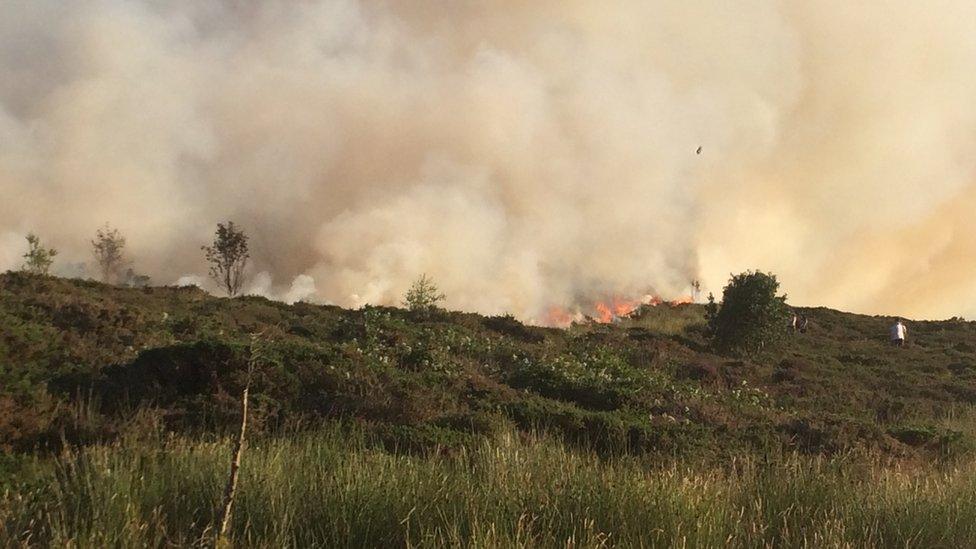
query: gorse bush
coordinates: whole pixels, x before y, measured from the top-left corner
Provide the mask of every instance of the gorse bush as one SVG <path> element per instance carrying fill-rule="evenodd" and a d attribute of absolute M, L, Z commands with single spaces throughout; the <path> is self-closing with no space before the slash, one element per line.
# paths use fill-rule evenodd
<path fill-rule="evenodd" d="M 786 296 L 776 296 L 779 285 L 775 275 L 754 271 L 749 271 L 732 277 L 724 290 L 720 307 L 716 307 L 710 295 L 708 328 L 715 348 L 721 351 L 752 355 L 776 349 L 783 343 L 789 330 L 788 324 L 790 312 L 785 302 Z"/>

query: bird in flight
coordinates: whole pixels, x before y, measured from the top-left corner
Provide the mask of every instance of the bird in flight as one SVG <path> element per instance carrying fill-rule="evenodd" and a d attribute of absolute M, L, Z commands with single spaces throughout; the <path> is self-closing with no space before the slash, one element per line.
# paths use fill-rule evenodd
<path fill-rule="evenodd" d="M 696 154 L 701 154 L 702 150 L 702 148 L 703 147 L 699 146 L 696 151 Z"/>

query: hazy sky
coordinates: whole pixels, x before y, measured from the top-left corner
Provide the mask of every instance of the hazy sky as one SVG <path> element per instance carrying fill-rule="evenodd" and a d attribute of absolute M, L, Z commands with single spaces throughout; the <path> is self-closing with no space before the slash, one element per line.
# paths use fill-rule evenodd
<path fill-rule="evenodd" d="M 552 305 L 572 306 L 611 296 L 684 295 L 695 277 L 718 294 L 729 273 L 755 268 L 776 272 L 794 303 L 921 317 L 976 316 L 976 5 L 971 1 L 712 1 L 310 0 L 306 1 L 6 0 L 0 7 L 0 269 L 19 267 L 28 230 L 60 250 L 55 269 L 61 274 L 83 274 L 95 228 L 109 221 L 127 235 L 134 267 L 164 284 L 206 275 L 200 245 L 209 241 L 216 222 L 232 218 L 252 235 L 252 290 L 288 300 L 309 298 L 351 306 L 397 302 L 411 281 L 425 271 L 439 283 L 453 308 L 537 318 Z"/>

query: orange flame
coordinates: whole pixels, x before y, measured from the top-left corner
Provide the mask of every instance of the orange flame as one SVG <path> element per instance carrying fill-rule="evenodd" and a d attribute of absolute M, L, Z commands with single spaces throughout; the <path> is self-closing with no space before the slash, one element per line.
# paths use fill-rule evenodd
<path fill-rule="evenodd" d="M 663 299 L 658 296 L 648 294 L 643 297 L 641 303 L 645 305 L 652 306 L 657 306 L 664 302 Z"/>
<path fill-rule="evenodd" d="M 610 323 L 617 319 L 630 315 L 640 304 L 640 302 L 622 299 L 618 297 L 614 297 L 606 302 L 597 302 L 594 306 L 596 313 L 594 320 L 601 323 Z"/>
<path fill-rule="evenodd" d="M 614 296 L 604 300 L 594 302 L 590 307 L 575 307 L 571 309 L 559 306 L 551 306 L 543 316 L 541 320 L 544 325 L 563 328 L 569 327 L 573 322 L 580 322 L 587 318 L 594 322 L 607 324 L 629 316 L 642 306 L 655 307 L 664 304 L 671 306 L 676 306 L 693 303 L 693 298 L 689 296 L 684 296 L 667 301 L 656 295 L 649 294 L 638 300 L 633 300 Z"/>
<path fill-rule="evenodd" d="M 575 319 L 575 315 L 566 309 L 558 306 L 551 306 L 545 315 L 544 325 L 564 328 L 570 326 Z"/>

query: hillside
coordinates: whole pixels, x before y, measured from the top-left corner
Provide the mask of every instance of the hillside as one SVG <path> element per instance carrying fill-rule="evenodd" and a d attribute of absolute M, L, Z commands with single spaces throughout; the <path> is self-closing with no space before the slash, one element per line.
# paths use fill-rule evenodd
<path fill-rule="evenodd" d="M 646 307 L 637 317 L 611 325 L 579 325 L 563 330 L 526 326 L 511 318 L 451 312 L 420 319 L 401 309 L 372 307 L 356 311 L 300 303 L 292 306 L 255 297 L 215 298 L 195 288 L 117 288 L 95 283 L 9 273 L 0 275 L 0 445 L 8 450 L 55 449 L 62 445 L 109 441 L 151 425 L 188 434 L 223 431 L 237 422 L 239 396 L 254 333 L 265 333 L 254 389 L 256 432 L 303 429 L 340 418 L 363 427 L 388 446 L 411 450 L 450 449 L 500 429 L 541 430 L 601 453 L 627 453 L 713 460 L 755 451 L 764 454 L 863 451 L 899 457 L 951 456 L 971 448 L 974 438 L 968 411 L 976 399 L 976 321 L 910 322 L 910 346 L 896 349 L 886 343 L 891 318 L 850 314 L 822 308 L 801 310 L 811 321 L 807 333 L 795 335 L 784 352 L 753 361 L 711 354 L 702 336 L 704 308 L 694 305 Z"/>

